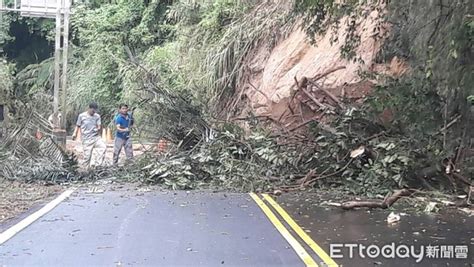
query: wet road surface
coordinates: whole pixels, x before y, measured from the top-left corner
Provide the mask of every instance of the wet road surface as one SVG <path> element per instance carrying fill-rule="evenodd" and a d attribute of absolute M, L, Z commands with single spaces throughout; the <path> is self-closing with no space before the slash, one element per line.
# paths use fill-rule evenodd
<path fill-rule="evenodd" d="M 342 255 L 342 258 L 336 258 L 337 263 L 344 266 L 474 266 L 474 217 L 469 217 L 461 213 L 445 212 L 438 215 L 421 215 L 409 214 L 402 216 L 400 222 L 393 224 L 388 224 L 386 219 L 392 210 L 371 210 L 365 209 L 345 211 L 336 207 L 325 208 L 316 206 L 307 201 L 290 195 L 284 195 L 277 198 L 282 207 L 289 211 L 291 215 L 328 254 L 330 254 L 330 243 L 335 248 L 338 256 Z M 352 259 L 349 254 L 351 244 L 360 244 L 366 246 L 375 245 L 380 248 L 393 243 L 396 248 L 402 245 L 413 246 L 418 257 L 412 257 L 411 252 L 408 258 L 404 259 L 396 257 L 391 257 L 389 248 L 386 253 L 390 258 L 384 258 L 381 251 L 378 257 L 370 258 L 364 248 L 362 254 L 366 258 L 360 258 L 359 247 L 354 247 Z M 462 253 L 458 254 L 462 259 L 456 259 L 456 246 L 469 248 L 465 259 Z M 431 259 L 426 250 L 429 245 L 434 247 L 431 251 L 435 254 Z M 423 257 L 419 256 L 421 246 L 425 246 Z M 443 250 L 448 252 L 453 245 L 453 253 L 446 252 L 442 254 Z M 399 251 L 401 255 L 406 255 L 403 251 Z M 349 245 L 341 247 L 337 244 Z M 421 261 L 415 262 L 420 257 Z"/>
<path fill-rule="evenodd" d="M 262 195 L 234 194 L 203 192 L 180 192 L 160 191 L 144 192 L 137 190 L 108 190 L 94 194 L 82 188 L 65 201 L 0 246 L 0 266 L 308 266 L 324 266 L 332 260 L 326 255 L 331 253 L 330 244 L 353 244 L 374 245 L 399 244 L 414 245 L 419 250 L 420 246 L 463 245 L 469 249 L 465 259 L 430 259 L 425 256 L 418 265 L 413 257 L 406 259 L 385 259 L 381 257 L 359 257 L 355 249 L 353 257 L 349 257 L 348 248 L 340 247 L 341 251 L 335 251 L 335 262 L 342 266 L 470 266 L 473 262 L 474 218 L 450 214 L 438 216 L 403 216 L 400 223 L 389 226 L 385 220 L 390 211 L 376 210 L 343 211 L 336 208 L 328 209 L 317 207 L 290 195 L 284 195 L 275 199 L 281 206 Z"/>

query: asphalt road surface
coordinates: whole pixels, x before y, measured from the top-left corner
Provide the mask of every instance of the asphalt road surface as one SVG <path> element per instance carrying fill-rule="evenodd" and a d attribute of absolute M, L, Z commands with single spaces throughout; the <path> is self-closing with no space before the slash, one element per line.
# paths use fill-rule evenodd
<path fill-rule="evenodd" d="M 473 257 L 446 262 L 426 259 L 417 265 L 413 259 L 389 260 L 366 258 L 351 259 L 345 251 L 343 258 L 334 260 L 329 257 L 329 244 L 376 240 L 381 244 L 385 241 L 400 241 L 403 232 L 422 231 L 421 228 L 402 229 L 399 233 L 389 230 L 361 213 L 345 213 L 305 207 L 294 200 L 282 198 L 277 199 L 281 206 L 268 195 L 215 193 L 207 192 L 177 192 L 163 191 L 143 192 L 136 190 L 107 190 L 103 192 L 90 192 L 85 189 L 79 189 L 49 212 L 0 245 L 0 266 L 329 266 L 374 266 L 468 266 Z M 465 220 L 455 229 L 451 229 L 455 239 L 461 235 L 464 239 L 447 240 L 454 244 L 459 241 L 472 242 L 473 220 Z M 428 231 L 438 231 L 430 228 L 425 226 Z M 423 240 L 424 232 L 418 239 Z M 424 222 L 418 219 L 417 224 Z"/>
<path fill-rule="evenodd" d="M 346 211 L 335 208 L 325 208 L 316 206 L 306 201 L 304 197 L 298 197 L 290 195 L 283 195 L 277 199 L 280 204 L 297 222 L 329 254 L 331 244 L 339 250 L 336 256 L 343 256 L 334 259 L 338 265 L 347 266 L 392 266 L 396 267 L 421 266 L 438 267 L 445 266 L 474 267 L 474 216 L 469 216 L 452 210 L 443 212 L 439 214 L 416 214 L 409 212 L 403 216 L 399 222 L 392 224 L 387 223 L 386 218 L 393 211 L 376 209 L 372 210 L 365 209 Z M 390 249 L 386 251 L 389 257 L 384 257 L 381 252 L 377 257 L 371 258 L 362 246 L 368 247 L 374 245 L 381 249 L 393 245 L 396 249 L 406 245 L 410 250 L 414 248 L 416 256 L 410 253 L 399 252 L 404 258 L 390 255 Z M 353 256 L 349 257 L 352 245 L 358 245 L 353 249 Z M 397 206 L 398 213 L 403 212 L 403 208 Z M 461 253 L 465 248 L 467 248 L 466 253 Z M 362 254 L 358 252 L 362 249 Z"/>
<path fill-rule="evenodd" d="M 249 194 L 165 192 L 108 191 L 98 194 L 89 194 L 85 191 L 79 191 L 62 203 L 0 246 L 0 264 L 6 266 L 203 266 L 305 266 L 305 262 L 277 229 Z M 314 261 L 318 261 L 317 255 L 310 255 Z"/>

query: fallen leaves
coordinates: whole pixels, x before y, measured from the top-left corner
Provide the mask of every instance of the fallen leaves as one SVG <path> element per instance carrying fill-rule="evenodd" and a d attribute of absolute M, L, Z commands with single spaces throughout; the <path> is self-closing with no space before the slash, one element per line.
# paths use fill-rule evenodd
<path fill-rule="evenodd" d="M 37 203 L 49 197 L 59 194 L 62 189 L 62 187 L 58 185 L 46 186 L 40 183 L 25 183 L 14 181 L 0 180 L 0 223 L 14 217 L 17 215 L 26 211 Z"/>

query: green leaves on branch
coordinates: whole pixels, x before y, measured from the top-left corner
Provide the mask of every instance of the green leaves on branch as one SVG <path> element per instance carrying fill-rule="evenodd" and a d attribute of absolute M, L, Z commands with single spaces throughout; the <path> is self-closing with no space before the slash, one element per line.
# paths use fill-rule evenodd
<path fill-rule="evenodd" d="M 73 42 L 75 46 L 70 74 L 71 80 L 69 102 L 76 113 L 90 101 L 98 102 L 106 120 L 110 119 L 117 105 L 123 98 L 124 90 L 132 91 L 136 87 L 142 86 L 142 81 L 136 77 L 124 77 L 124 73 L 130 70 L 131 56 L 138 59 L 151 47 L 163 43 L 169 34 L 169 29 L 162 26 L 167 5 L 166 1 L 152 1 L 148 4 L 143 1 L 137 1 L 98 2 L 93 5 L 81 5 L 76 8 L 74 16 L 72 20 L 73 24 L 72 28 Z"/>
<path fill-rule="evenodd" d="M 472 105 L 474 105 L 474 95 L 471 95 L 467 97 L 467 101 Z"/>

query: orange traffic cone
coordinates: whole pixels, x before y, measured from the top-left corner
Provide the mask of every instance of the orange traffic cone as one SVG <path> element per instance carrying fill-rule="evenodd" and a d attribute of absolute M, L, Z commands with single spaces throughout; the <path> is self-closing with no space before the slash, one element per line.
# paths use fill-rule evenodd
<path fill-rule="evenodd" d="M 158 152 L 165 152 L 168 148 L 168 144 L 166 140 L 164 139 L 160 139 L 157 146 L 158 148 Z"/>
<path fill-rule="evenodd" d="M 107 142 L 107 133 L 106 135 L 107 128 L 104 128 L 102 131 L 102 140 L 105 142 Z"/>
<path fill-rule="evenodd" d="M 41 140 L 43 138 L 43 134 L 42 133 L 38 128 L 35 134 L 35 136 L 37 140 Z"/>
<path fill-rule="evenodd" d="M 112 142 L 113 140 L 112 130 L 109 128 L 107 128 L 107 140 L 108 142 Z"/>

